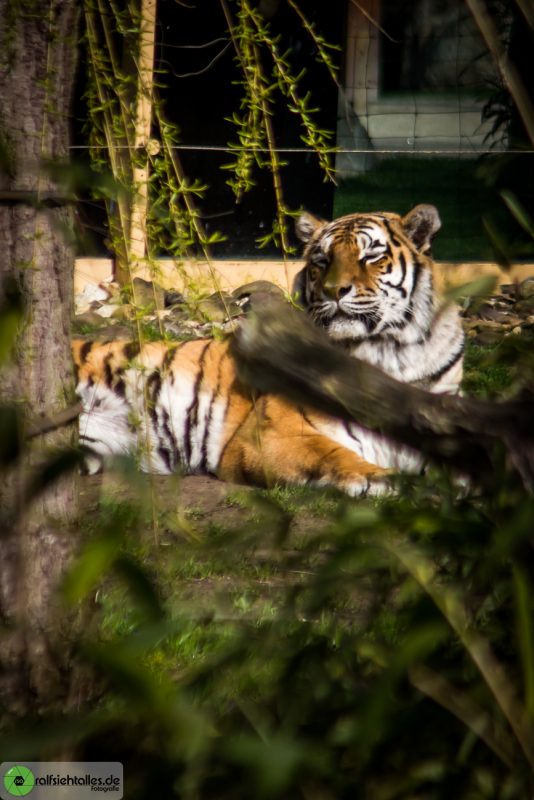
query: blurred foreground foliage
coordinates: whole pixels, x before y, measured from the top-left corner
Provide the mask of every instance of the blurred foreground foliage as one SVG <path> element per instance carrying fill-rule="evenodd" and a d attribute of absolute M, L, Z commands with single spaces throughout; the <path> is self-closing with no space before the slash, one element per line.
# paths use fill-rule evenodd
<path fill-rule="evenodd" d="M 507 468 L 497 445 L 489 473 L 479 488 L 459 488 L 445 468 L 434 467 L 424 476 L 399 479 L 396 495 L 377 501 L 352 500 L 333 493 L 275 489 L 230 500 L 244 514 L 233 524 L 198 525 L 201 512 L 180 507 L 180 479 L 167 485 L 176 502 L 163 510 L 155 503 L 147 480 L 126 463 L 117 465 L 117 474 L 129 490 L 86 509 L 80 520 L 85 542 L 61 589 L 66 615 L 76 603 L 91 603 L 97 611 L 77 647 L 77 659 L 95 674 L 96 696 L 92 707 L 58 717 L 1 719 L 0 748 L 3 759 L 119 760 L 124 763 L 128 800 L 160 797 L 198 799 L 298 798 L 324 800 L 347 798 L 529 798 L 534 792 L 534 660 L 532 532 L 534 528 L 534 498 Z M 490 357 L 504 359 L 515 379 L 532 371 L 533 348 L 512 344 Z M 1 450 L 4 470 L 19 456 L 20 447 L 10 444 Z M 15 410 L 1 408 L 0 430 L 12 430 Z"/>

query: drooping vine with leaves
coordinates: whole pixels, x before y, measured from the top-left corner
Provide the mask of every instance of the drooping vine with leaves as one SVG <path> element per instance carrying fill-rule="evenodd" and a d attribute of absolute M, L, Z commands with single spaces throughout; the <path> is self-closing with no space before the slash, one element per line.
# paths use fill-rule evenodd
<path fill-rule="evenodd" d="M 121 4 L 115 0 L 84 0 L 85 35 L 88 67 L 86 98 L 88 113 L 86 129 L 92 163 L 96 170 L 109 170 L 115 179 L 118 192 L 106 199 L 110 249 L 115 257 L 122 284 L 128 283 L 139 260 L 132 251 L 131 226 L 141 188 L 135 180 L 136 166 L 146 166 L 147 196 L 144 261 L 156 275 L 156 258 L 162 254 L 173 256 L 179 264 L 182 259 L 197 256 L 210 263 L 211 246 L 223 237 L 218 231 L 207 235 L 198 206 L 208 187 L 194 176 L 186 175 L 179 156 L 180 133 L 178 127 L 166 117 L 161 88 L 169 86 L 170 76 L 156 60 L 152 82 L 148 90 L 140 80 L 139 56 L 143 17 L 143 2 Z M 294 211 L 286 204 L 283 188 L 283 169 L 286 164 L 279 156 L 273 122 L 275 105 L 281 99 L 300 120 L 302 144 L 315 153 L 326 180 L 334 180 L 332 133 L 319 127 L 310 95 L 301 88 L 305 70 L 297 69 L 268 22 L 248 0 L 220 0 L 228 35 L 235 51 L 235 61 L 240 73 L 241 100 L 238 108 L 228 108 L 228 119 L 234 126 L 234 135 L 228 145 L 231 161 L 223 166 L 225 173 L 213 175 L 213 182 L 225 180 L 238 200 L 255 185 L 257 171 L 266 170 L 271 174 L 276 211 L 271 230 L 258 241 L 260 247 L 275 243 L 285 258 L 291 251 L 288 235 L 289 221 Z M 337 80 L 332 54 L 332 48 L 307 19 L 294 0 L 286 0 L 313 42 L 317 57 L 329 79 Z M 150 91 L 151 127 L 143 147 L 135 146 L 135 99 L 140 91 Z"/>

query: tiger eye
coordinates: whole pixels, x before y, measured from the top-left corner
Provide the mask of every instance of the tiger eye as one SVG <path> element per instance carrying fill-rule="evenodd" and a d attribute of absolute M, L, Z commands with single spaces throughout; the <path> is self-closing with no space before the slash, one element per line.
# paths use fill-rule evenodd
<path fill-rule="evenodd" d="M 371 265 L 369 266 L 381 268 L 385 266 L 388 262 L 388 258 L 384 256 L 377 260 L 378 261 L 373 261 Z"/>

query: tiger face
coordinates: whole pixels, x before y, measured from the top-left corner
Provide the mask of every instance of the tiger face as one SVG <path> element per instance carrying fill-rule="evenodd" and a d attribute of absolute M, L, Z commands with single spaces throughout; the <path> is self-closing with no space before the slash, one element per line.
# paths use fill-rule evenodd
<path fill-rule="evenodd" d="M 324 327 L 333 339 L 351 341 L 384 335 L 399 335 L 402 330 L 408 328 L 415 315 L 431 314 L 431 308 L 420 308 L 422 297 L 428 298 L 431 293 L 431 275 L 430 244 L 441 225 L 437 209 L 428 205 L 418 205 L 404 217 L 391 213 L 353 213 L 328 223 L 304 212 L 297 222 L 297 233 L 304 244 L 305 267 L 297 277 L 295 288 L 300 300 L 316 323 Z M 416 293 L 421 280 L 425 283 L 426 291 Z"/>

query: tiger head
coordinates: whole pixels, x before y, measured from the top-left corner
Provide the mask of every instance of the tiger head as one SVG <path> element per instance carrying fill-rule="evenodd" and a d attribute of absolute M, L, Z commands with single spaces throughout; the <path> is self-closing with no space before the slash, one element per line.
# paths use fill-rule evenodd
<path fill-rule="evenodd" d="M 441 225 L 437 210 L 431 205 L 418 205 L 404 217 L 391 213 L 354 213 L 327 223 L 306 212 L 297 219 L 297 235 L 305 244 L 304 253 L 305 265 L 296 278 L 294 289 L 300 302 L 318 324 L 324 327 L 332 338 L 339 340 L 355 340 L 384 335 L 391 337 L 414 337 L 413 327 L 424 328 L 430 324 L 433 298 L 430 244 Z"/>

